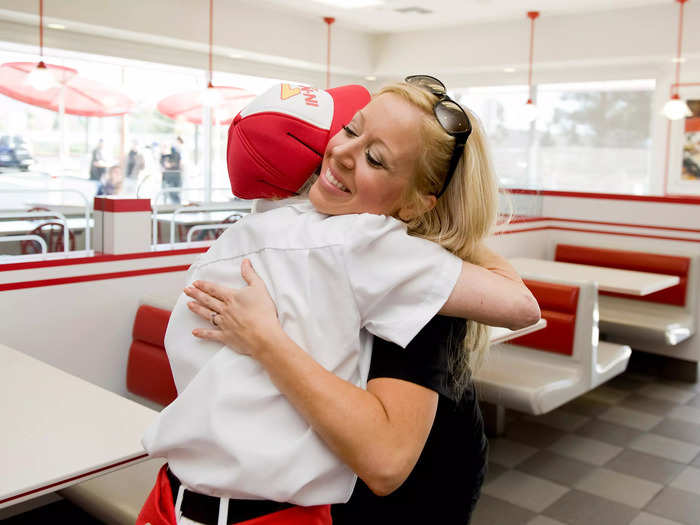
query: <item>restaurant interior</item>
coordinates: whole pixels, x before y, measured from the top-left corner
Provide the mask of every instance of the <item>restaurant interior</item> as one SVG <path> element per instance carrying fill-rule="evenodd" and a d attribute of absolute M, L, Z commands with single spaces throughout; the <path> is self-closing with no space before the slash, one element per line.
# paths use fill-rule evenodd
<path fill-rule="evenodd" d="M 524 327 L 489 327 L 489 352 L 470 372 L 488 437 L 488 469 L 469 523 L 476 525 L 696 525 L 700 522 L 700 357 L 700 213 L 700 30 L 700 0 L 205 0 L 0 0 L 0 393 L 0 520 L 12 525 L 40 523 L 135 524 L 165 459 L 148 455 L 140 439 L 157 415 L 179 397 L 166 350 L 166 328 L 194 266 L 220 238 L 266 209 L 263 200 L 236 197 L 230 185 L 230 133 L 242 112 L 266 93 L 311 93 L 355 83 L 372 93 L 409 75 L 428 74 L 445 83 L 447 99 L 469 109 L 485 132 L 498 185 L 498 222 L 483 243 L 515 269 L 539 304 L 541 320 Z"/>

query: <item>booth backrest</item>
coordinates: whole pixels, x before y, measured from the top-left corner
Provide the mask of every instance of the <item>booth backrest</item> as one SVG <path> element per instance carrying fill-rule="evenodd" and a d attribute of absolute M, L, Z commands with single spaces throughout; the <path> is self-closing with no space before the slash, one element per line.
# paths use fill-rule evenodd
<path fill-rule="evenodd" d="M 552 283 L 525 279 L 524 281 L 539 303 L 542 318 L 547 320 L 546 328 L 520 337 L 512 340 L 511 344 L 524 346 L 546 351 L 567 355 L 573 355 L 577 308 L 579 293 L 579 286 Z"/>
<path fill-rule="evenodd" d="M 678 306 L 686 307 L 687 286 L 690 267 L 690 257 L 632 251 L 628 251 L 562 244 L 557 244 L 555 255 L 556 261 L 604 267 L 679 276 L 680 281 L 678 285 L 644 296 L 637 296 L 607 292 L 600 292 L 601 294 Z"/>
<path fill-rule="evenodd" d="M 166 310 L 147 305 L 141 305 L 136 314 L 133 329 L 133 340 L 130 348 L 127 369 L 127 389 L 131 392 L 165 406 L 173 401 L 177 395 L 176 389 L 164 345 L 164 339 L 170 313 Z"/>

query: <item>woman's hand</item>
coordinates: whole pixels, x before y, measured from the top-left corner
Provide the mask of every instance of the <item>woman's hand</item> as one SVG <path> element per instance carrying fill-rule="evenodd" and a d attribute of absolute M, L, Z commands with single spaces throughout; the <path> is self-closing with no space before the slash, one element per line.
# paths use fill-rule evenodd
<path fill-rule="evenodd" d="M 266 347 L 266 339 L 282 330 L 278 320 L 275 305 L 270 296 L 263 280 L 257 275 L 248 259 L 244 259 L 241 265 L 241 274 L 248 286 L 241 289 L 233 289 L 205 281 L 195 281 L 192 285 L 184 289 L 185 294 L 195 300 L 187 304 L 191 311 L 213 325 L 211 329 L 194 329 L 192 333 L 195 337 L 222 343 L 241 353 L 255 357 L 258 351 Z"/>

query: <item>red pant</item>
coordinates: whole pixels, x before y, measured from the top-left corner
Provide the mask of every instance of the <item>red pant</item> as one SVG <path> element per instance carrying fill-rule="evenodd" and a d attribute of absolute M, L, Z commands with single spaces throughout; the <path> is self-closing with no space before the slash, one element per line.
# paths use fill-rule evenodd
<path fill-rule="evenodd" d="M 171 488 L 166 473 L 167 465 L 164 465 L 159 472 L 155 484 L 136 521 L 136 525 L 144 525 L 148 523 L 152 525 L 176 525 L 176 518 Z M 306 507 L 297 506 L 242 522 L 238 525 L 331 525 L 330 505 L 321 505 L 320 506 Z"/>

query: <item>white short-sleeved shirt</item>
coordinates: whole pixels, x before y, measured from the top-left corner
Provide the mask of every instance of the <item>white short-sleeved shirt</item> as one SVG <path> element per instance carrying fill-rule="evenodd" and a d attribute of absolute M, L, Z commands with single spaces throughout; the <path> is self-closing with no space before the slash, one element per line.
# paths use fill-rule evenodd
<path fill-rule="evenodd" d="M 239 274 L 242 258 L 249 258 L 273 297 L 283 330 L 325 368 L 357 386 L 366 387 L 373 334 L 404 347 L 443 306 L 459 277 L 462 261 L 434 243 L 407 235 L 405 225 L 390 217 L 369 214 L 329 216 L 316 212 L 308 201 L 245 217 L 230 228 L 191 266 L 187 281 L 206 280 L 237 288 L 247 285 Z M 150 455 L 166 457 L 173 472 L 189 488 L 200 493 L 242 499 L 267 499 L 309 505 L 348 501 L 357 477 L 327 447 L 270 380 L 264 368 L 253 359 L 214 342 L 200 340 L 191 335 L 192 328 L 208 326 L 185 306 L 189 298 L 182 293 L 173 311 L 166 334 L 165 344 L 178 392 L 176 400 L 163 410 L 146 432 L 142 441 Z"/>

